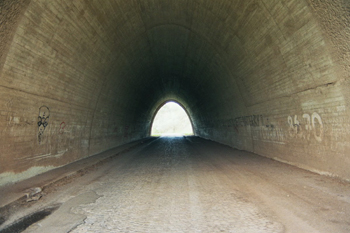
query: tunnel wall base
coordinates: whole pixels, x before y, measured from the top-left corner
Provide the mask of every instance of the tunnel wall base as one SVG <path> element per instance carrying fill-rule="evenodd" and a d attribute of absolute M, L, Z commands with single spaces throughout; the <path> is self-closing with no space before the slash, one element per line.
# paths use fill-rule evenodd
<path fill-rule="evenodd" d="M 350 159 L 348 153 L 350 150 L 349 136 L 350 128 L 350 122 L 348 117 L 350 113 L 347 107 L 347 101 L 343 97 L 343 92 L 350 88 L 347 81 L 340 81 L 332 84 L 324 85 L 298 93 L 292 96 L 263 103 L 250 108 L 248 110 L 254 114 L 246 116 L 238 117 L 214 123 L 212 128 L 204 127 L 198 127 L 196 134 L 201 137 L 222 143 L 238 149 L 249 151 L 257 154 L 303 168 L 321 174 L 326 174 L 332 176 L 339 177 L 346 180 L 350 180 Z M 298 108 L 294 106 L 293 112 L 289 107 L 298 100 Z"/>

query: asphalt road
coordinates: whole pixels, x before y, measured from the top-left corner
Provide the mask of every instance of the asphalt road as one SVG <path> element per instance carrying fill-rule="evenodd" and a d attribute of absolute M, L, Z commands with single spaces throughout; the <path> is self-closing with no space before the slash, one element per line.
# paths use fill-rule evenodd
<path fill-rule="evenodd" d="M 60 208 L 43 220 L 32 225 L 24 232 L 70 232 L 75 233 L 98 232 L 225 232 L 246 233 L 269 232 L 350 232 L 350 184 L 336 179 L 322 176 L 246 152 L 236 150 L 220 144 L 195 137 L 160 138 L 141 145 L 129 152 L 115 158 L 89 174 L 78 178 L 69 184 L 57 188 L 54 192 L 47 195 L 41 202 L 40 206 L 60 204 Z"/>

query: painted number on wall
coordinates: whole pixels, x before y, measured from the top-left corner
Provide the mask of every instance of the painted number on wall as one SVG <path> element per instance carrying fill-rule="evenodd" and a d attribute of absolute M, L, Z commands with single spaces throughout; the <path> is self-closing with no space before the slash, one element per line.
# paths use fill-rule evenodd
<path fill-rule="evenodd" d="M 312 135 L 318 142 L 322 142 L 323 138 L 324 129 L 322 120 L 319 114 L 315 112 L 310 116 L 309 114 L 305 114 L 300 118 L 296 115 L 295 114 L 294 119 L 292 116 L 288 116 L 289 134 L 291 137 L 296 138 L 301 138 L 309 140 Z"/>

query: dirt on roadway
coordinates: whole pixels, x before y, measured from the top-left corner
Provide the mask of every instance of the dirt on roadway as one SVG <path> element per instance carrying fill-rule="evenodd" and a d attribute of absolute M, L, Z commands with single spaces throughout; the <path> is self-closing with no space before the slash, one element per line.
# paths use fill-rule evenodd
<path fill-rule="evenodd" d="M 70 232 L 74 233 L 97 232 L 226 232 L 245 233 L 270 232 L 338 232 L 350 232 L 350 184 L 337 179 L 323 176 L 250 153 L 238 150 L 196 137 L 182 137 L 178 138 L 160 138 L 141 145 L 128 152 L 114 158 L 97 169 L 81 177 L 77 177 L 73 182 L 57 187 L 32 206 L 17 214 L 17 218 L 49 206 L 59 206 L 49 216 L 27 228 L 25 232 Z"/>

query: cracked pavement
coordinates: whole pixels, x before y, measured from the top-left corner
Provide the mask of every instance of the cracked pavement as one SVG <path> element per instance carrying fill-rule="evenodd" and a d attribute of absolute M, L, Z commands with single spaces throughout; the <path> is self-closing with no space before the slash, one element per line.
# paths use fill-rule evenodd
<path fill-rule="evenodd" d="M 160 138 L 119 156 L 92 172 L 62 187 L 58 187 L 56 192 L 46 196 L 40 205 L 44 206 L 51 202 L 62 203 L 61 207 L 50 216 L 28 228 L 25 232 L 70 232 L 74 233 L 91 232 L 238 232 L 246 233 L 267 232 L 350 232 L 349 218 L 350 214 L 350 185 L 339 180 L 319 175 L 246 152 L 236 150 L 220 144 L 195 137 L 182 137 L 180 138 Z"/>

